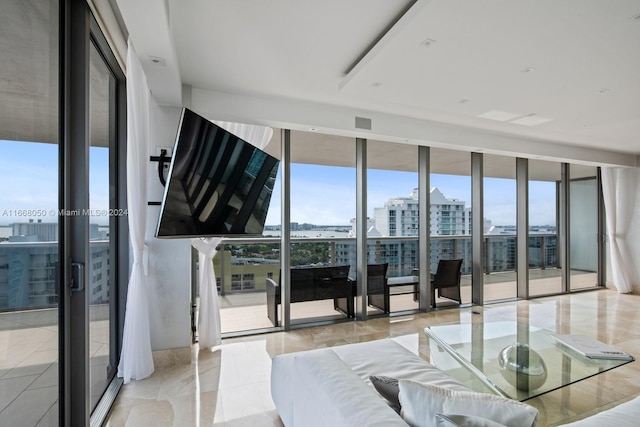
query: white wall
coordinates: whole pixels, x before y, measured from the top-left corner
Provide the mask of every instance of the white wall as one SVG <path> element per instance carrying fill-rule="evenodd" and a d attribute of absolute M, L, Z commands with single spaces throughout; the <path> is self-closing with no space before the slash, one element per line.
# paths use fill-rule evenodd
<path fill-rule="evenodd" d="M 149 273 L 148 278 L 151 344 L 153 350 L 187 347 L 191 344 L 190 307 L 190 244 L 188 239 L 158 239 L 154 237 L 160 206 L 148 206 L 147 215 L 146 243 L 149 248 Z M 179 120 L 180 109 L 173 107 L 159 107 L 152 102 L 150 113 L 150 155 L 156 155 L 156 147 L 173 147 Z M 148 162 L 148 201 L 161 201 L 164 190 L 157 175 L 157 162 Z"/>

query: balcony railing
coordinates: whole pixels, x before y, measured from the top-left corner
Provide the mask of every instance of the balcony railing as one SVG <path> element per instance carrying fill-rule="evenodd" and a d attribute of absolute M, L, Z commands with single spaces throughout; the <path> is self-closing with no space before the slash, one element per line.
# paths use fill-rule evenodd
<path fill-rule="evenodd" d="M 59 297 L 55 279 L 55 263 L 58 257 L 58 241 L 46 241 L 44 242 L 4 242 L 0 243 L 0 299 L 0 312 L 8 311 L 37 309 L 57 307 L 59 301 Z M 108 266 L 109 253 L 109 240 L 91 240 L 90 245 L 91 261 L 99 260 Z M 105 268 L 104 274 L 91 277 L 90 287 L 95 288 L 103 285 L 108 287 L 108 267 Z M 92 295 L 89 301 L 93 305 L 102 301 L 101 297 Z"/>
<path fill-rule="evenodd" d="M 279 271 L 279 257 L 273 255 L 279 252 L 280 237 L 260 237 L 258 238 L 245 238 L 223 239 L 214 262 L 220 294 L 246 292 L 245 286 L 231 286 L 231 275 L 237 283 L 238 274 L 254 273 L 252 281 L 257 285 L 248 291 L 263 291 L 261 276 L 278 279 Z M 355 238 L 295 238 L 290 239 L 292 247 L 291 266 L 355 265 Z M 388 277 L 409 275 L 413 269 L 418 268 L 418 237 L 410 237 L 377 237 L 368 239 L 368 251 L 367 258 L 369 263 L 389 263 Z M 484 270 L 486 274 L 500 272 L 515 271 L 516 261 L 516 235 L 485 235 L 484 256 Z M 439 259 L 447 259 L 460 258 L 464 260 L 462 270 L 463 274 L 471 274 L 471 235 L 456 235 L 454 236 L 430 236 L 431 251 L 430 268 L 435 271 Z M 536 268 L 557 267 L 556 245 L 557 239 L 556 234 L 536 234 L 529 237 L 530 254 L 529 267 Z M 265 244 L 268 251 L 262 259 L 259 253 L 240 251 L 238 247 Z M 315 245 L 320 246 L 317 250 L 309 249 Z M 297 246 L 304 247 L 304 250 L 296 251 Z M 259 264 L 264 271 L 257 271 Z M 304 259 L 309 252 L 309 259 Z"/>

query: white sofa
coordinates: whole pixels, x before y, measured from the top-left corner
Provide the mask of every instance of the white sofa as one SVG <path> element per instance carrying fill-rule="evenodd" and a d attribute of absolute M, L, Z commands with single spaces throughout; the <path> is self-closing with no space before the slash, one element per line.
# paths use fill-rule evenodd
<path fill-rule="evenodd" d="M 286 427 L 343 426 L 408 426 L 406 422 L 373 387 L 369 379 L 370 375 L 391 377 L 401 380 L 406 379 L 435 386 L 449 391 L 456 396 L 470 394 L 469 390 L 457 381 L 391 339 L 374 341 L 280 355 L 272 358 L 271 389 L 272 397 L 281 418 Z M 635 426 L 640 418 L 640 397 L 610 410 L 571 424 L 572 427 L 587 427 L 599 425 Z M 538 414 L 535 408 L 513 401 L 509 401 L 528 408 Z"/>

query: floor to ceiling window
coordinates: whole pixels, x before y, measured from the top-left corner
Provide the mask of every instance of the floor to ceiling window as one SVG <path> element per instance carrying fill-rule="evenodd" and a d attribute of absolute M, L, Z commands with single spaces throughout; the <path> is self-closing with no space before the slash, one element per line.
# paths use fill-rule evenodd
<path fill-rule="evenodd" d="M 356 240 L 356 139 L 294 130 L 291 134 L 290 219 L 290 264 L 292 269 L 341 266 L 348 266 L 350 278 L 355 279 L 357 267 Z M 388 263 L 387 277 L 415 275 L 420 264 L 418 241 L 419 196 L 418 147 L 373 140 L 366 141 L 367 264 Z M 223 318 L 223 333 L 235 333 L 283 326 L 283 307 L 279 300 L 270 302 L 265 282 L 280 283 L 282 258 L 280 247 L 282 194 L 282 176 L 279 173 L 263 237 L 255 239 L 226 239 L 215 261 Z M 472 241 L 473 226 L 471 156 L 468 152 L 430 148 L 430 271 L 435 272 L 440 259 L 462 259 L 461 299 L 464 305 L 472 302 Z M 483 217 L 481 232 L 483 248 L 482 264 L 483 302 L 517 298 L 516 159 L 508 156 L 483 155 Z M 558 219 L 561 215 L 561 163 L 529 159 L 528 166 L 528 253 L 529 296 L 547 295 L 562 292 L 562 264 L 559 247 L 562 233 Z M 293 298 L 290 307 L 291 326 L 346 319 L 346 312 L 331 298 L 311 298 L 303 301 Z M 418 309 L 418 303 L 410 287 L 388 288 L 391 295 L 386 305 L 367 304 L 367 315 Z M 580 177 L 571 181 L 572 198 L 597 205 L 596 181 L 591 178 L 598 170 L 572 164 L 572 172 Z M 280 131 L 266 149 L 280 158 L 282 145 Z M 572 270 L 572 281 L 597 272 L 597 266 Z M 445 298 L 436 298 L 437 307 L 456 305 Z M 572 229 L 580 226 L 573 223 L 586 220 L 573 212 Z M 574 283 L 573 289 L 583 289 Z"/>
<path fill-rule="evenodd" d="M 516 258 L 517 239 L 516 234 L 516 165 L 515 158 L 503 156 L 485 154 L 483 158 L 484 184 L 484 274 L 484 302 L 488 301 L 515 298 L 517 289 Z"/>
<path fill-rule="evenodd" d="M 367 144 L 367 227 L 368 233 L 367 252 L 369 264 L 388 264 L 386 275 L 390 278 L 414 275 L 414 270 L 419 267 L 418 234 L 419 203 L 418 190 L 418 150 L 417 146 L 369 140 Z M 418 309 L 418 302 L 413 293 L 414 285 L 390 287 L 390 295 L 387 307 L 369 303 L 369 314 L 379 313 L 382 306 L 382 311 L 398 311 Z M 375 279 L 368 280 L 373 288 Z M 379 292 L 381 289 L 373 289 L 369 292 Z"/>
<path fill-rule="evenodd" d="M 599 219 L 597 167 L 571 164 L 570 169 L 569 196 L 569 244 L 570 290 L 598 287 L 598 261 L 599 231 L 598 223 Z"/>
<path fill-rule="evenodd" d="M 538 160 L 529 160 L 528 164 L 529 180 L 529 204 L 528 208 L 529 216 L 529 295 L 533 296 L 557 293 L 562 292 L 562 271 L 558 252 L 559 234 L 558 216 L 559 210 L 557 188 L 561 178 L 561 163 Z"/>
<path fill-rule="evenodd" d="M 356 164 L 355 139 L 322 135 L 312 132 L 291 132 L 291 185 L 290 204 L 291 230 L 290 261 L 292 269 L 297 268 L 332 266 L 352 266 L 355 259 L 355 246 L 346 245 L 351 228 L 356 216 Z M 316 299 L 291 303 L 291 324 L 346 318 L 345 310 L 338 305 L 334 299 Z"/>
<path fill-rule="evenodd" d="M 436 272 L 439 259 L 462 259 L 461 298 L 464 304 L 471 303 L 471 268 L 472 264 L 471 243 L 471 217 L 473 213 L 471 207 L 471 160 L 469 152 L 431 148 L 430 203 L 430 266 L 431 272 Z M 442 298 L 435 301 L 440 305 L 449 301 Z"/>

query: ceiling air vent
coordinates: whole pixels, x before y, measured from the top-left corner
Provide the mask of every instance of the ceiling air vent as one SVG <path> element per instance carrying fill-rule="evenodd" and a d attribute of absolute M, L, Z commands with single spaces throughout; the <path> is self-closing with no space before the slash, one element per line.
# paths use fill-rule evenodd
<path fill-rule="evenodd" d="M 372 120 L 368 118 L 359 117 L 355 117 L 355 128 L 360 129 L 371 130 L 372 128 Z"/>

